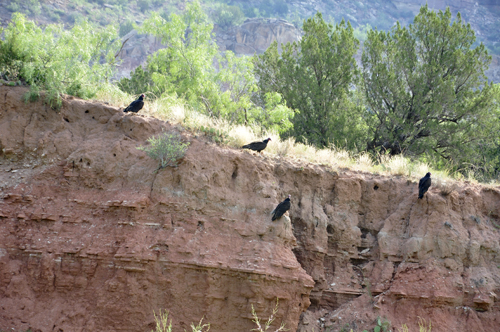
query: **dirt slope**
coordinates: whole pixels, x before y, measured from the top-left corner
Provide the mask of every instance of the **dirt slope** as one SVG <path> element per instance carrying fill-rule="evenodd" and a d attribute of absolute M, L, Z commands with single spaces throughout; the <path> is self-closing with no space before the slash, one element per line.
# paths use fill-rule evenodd
<path fill-rule="evenodd" d="M 377 316 L 385 317 L 396 326 L 406 323 L 414 330 L 418 316 L 432 320 L 433 331 L 497 331 L 500 324 L 500 190 L 468 184 L 448 194 L 433 186 L 423 200 L 417 200 L 416 184 L 405 179 L 350 172 L 334 172 L 325 167 L 260 156 L 214 145 L 183 131 L 183 139 L 192 145 L 178 167 L 154 172 L 158 164 L 136 148 L 150 136 L 165 130 L 180 130 L 156 119 L 124 114 L 115 107 L 68 98 L 59 113 L 40 103 L 22 103 L 23 88 L 0 88 L 0 330 L 67 331 L 151 331 L 154 310 L 170 309 L 175 331 L 188 330 L 190 322 L 209 321 L 213 331 L 248 331 L 253 327 L 250 314 L 252 304 L 262 318 L 269 315 L 278 296 L 280 307 L 276 324 L 284 320 L 291 331 L 338 331 L 347 326 L 355 332 L 372 327 Z M 269 213 L 288 194 L 293 195 L 290 216 L 271 223 Z"/>

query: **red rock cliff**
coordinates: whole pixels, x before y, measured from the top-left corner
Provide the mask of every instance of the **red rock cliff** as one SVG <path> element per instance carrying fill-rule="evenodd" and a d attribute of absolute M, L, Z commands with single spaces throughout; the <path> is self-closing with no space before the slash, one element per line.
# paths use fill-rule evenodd
<path fill-rule="evenodd" d="M 262 318 L 270 314 L 278 297 L 280 303 L 277 324 L 284 320 L 289 328 L 296 328 L 300 315 L 309 305 L 309 294 L 314 283 L 301 267 L 291 249 L 295 242 L 289 219 L 271 223 L 269 213 L 289 189 L 276 181 L 273 165 L 245 152 L 224 149 L 184 134 L 191 144 L 179 167 L 160 170 L 155 176 L 156 162 L 137 149 L 150 136 L 164 129 L 176 130 L 157 119 L 126 115 L 116 108 L 74 99 L 65 101 L 61 110 L 56 112 L 40 103 L 25 104 L 20 98 L 25 90 L 0 87 L 1 200 L 0 207 L 0 330 L 30 328 L 37 331 L 151 331 L 154 311 L 169 309 L 176 330 L 188 329 L 191 322 L 197 322 L 203 317 L 215 331 L 248 331 L 254 327 L 251 321 L 251 304 Z"/>
<path fill-rule="evenodd" d="M 0 329 L 31 329 L 35 331 L 151 331 L 154 310 L 169 309 L 176 330 L 188 329 L 191 322 L 210 321 L 213 331 L 249 331 L 253 326 L 250 313 L 252 304 L 261 318 L 269 315 L 277 297 L 281 301 L 276 325 L 283 320 L 292 331 L 338 331 L 346 326 L 356 332 L 373 327 L 377 316 L 388 318 L 396 328 L 405 323 L 414 330 L 419 316 L 432 321 L 433 331 L 498 331 L 500 320 L 500 190 L 468 184 L 450 193 L 433 186 L 422 200 L 417 200 L 416 183 L 404 179 L 345 171 L 337 173 L 323 167 L 258 156 L 208 143 L 183 131 L 183 138 L 192 144 L 177 168 L 166 168 L 155 174 L 157 163 L 135 148 L 162 130 L 180 130 L 156 119 L 124 114 L 114 107 L 67 98 L 58 112 L 40 103 L 22 103 L 23 88 L 0 88 Z M 293 195 L 290 216 L 271 223 L 269 213 L 288 194 Z"/>

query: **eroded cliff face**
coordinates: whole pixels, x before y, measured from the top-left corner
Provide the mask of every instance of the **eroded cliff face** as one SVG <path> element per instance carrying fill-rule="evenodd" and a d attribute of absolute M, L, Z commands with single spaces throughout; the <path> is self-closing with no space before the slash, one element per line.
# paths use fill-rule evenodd
<path fill-rule="evenodd" d="M 397 327 L 406 322 L 414 330 L 418 316 L 432 321 L 433 331 L 497 331 L 500 324 L 500 230 L 500 190 L 468 184 L 449 193 L 433 185 L 422 201 L 417 199 L 417 184 L 402 178 L 333 170 L 325 167 L 276 158 L 218 146 L 154 118 L 123 114 L 118 108 L 67 98 L 58 112 L 40 103 L 25 104 L 20 100 L 24 89 L 0 87 L 0 319 L 0 329 L 31 329 L 35 331 L 151 331 L 154 310 L 169 309 L 176 330 L 188 329 L 190 322 L 209 321 L 214 331 L 249 331 L 253 326 L 250 313 L 252 304 L 261 318 L 269 315 L 278 297 L 280 305 L 276 325 L 283 320 L 292 331 L 338 331 L 348 325 L 354 332 L 373 327 L 377 316 L 385 317 Z M 178 166 L 154 172 L 158 164 L 136 148 L 152 135 L 165 130 L 180 130 L 184 140 L 190 142 L 189 150 Z M 293 205 L 288 216 L 271 223 L 269 212 L 290 193 Z"/>
<path fill-rule="evenodd" d="M 0 87 L 2 102 L 0 117 L 1 166 L 0 237 L 0 329 L 47 331 L 151 331 L 154 311 L 169 309 L 176 330 L 189 329 L 189 324 L 203 318 L 216 331 L 248 331 L 252 328 L 251 305 L 263 317 L 270 314 L 278 297 L 280 303 L 277 324 L 284 320 L 291 329 L 296 327 L 301 313 L 309 306 L 309 293 L 314 283 L 297 261 L 291 249 L 295 242 L 289 218 L 271 222 L 269 213 L 282 197 L 284 192 L 274 176 L 273 165 L 245 152 L 224 149 L 197 139 L 184 132 L 183 138 L 190 143 L 188 153 L 177 168 L 164 169 L 155 174 L 157 163 L 135 148 L 161 130 L 177 130 L 157 119 L 126 115 L 117 108 L 75 100 L 65 100 L 59 113 L 40 103 L 25 104 L 20 98 L 25 90 Z"/>

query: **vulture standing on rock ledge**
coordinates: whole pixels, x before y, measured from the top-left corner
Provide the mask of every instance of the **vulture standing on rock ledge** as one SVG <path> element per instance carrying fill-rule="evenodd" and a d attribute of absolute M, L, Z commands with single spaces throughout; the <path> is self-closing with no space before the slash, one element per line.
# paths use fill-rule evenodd
<path fill-rule="evenodd" d="M 271 139 L 272 138 L 268 138 L 260 142 L 253 142 L 249 144 L 242 146 L 242 148 L 248 149 L 259 152 L 259 153 L 266 148 L 268 143 Z"/>
<path fill-rule="evenodd" d="M 271 212 L 272 216 L 272 221 L 273 221 L 282 217 L 283 214 L 290 209 L 291 205 L 290 200 L 291 195 L 288 195 L 288 198 L 287 198 L 282 202 L 277 205 L 275 209 Z"/>
<path fill-rule="evenodd" d="M 419 194 L 418 199 L 422 199 L 424 194 L 426 193 L 431 185 L 431 174 L 429 171 L 424 177 L 420 179 L 418 189 L 419 187 Z"/>
<path fill-rule="evenodd" d="M 136 113 L 140 110 L 141 110 L 144 104 L 144 102 L 143 100 L 145 95 L 143 94 L 141 94 L 139 98 L 131 103 L 128 107 L 124 109 L 124 111 L 125 113 L 130 112 Z"/>

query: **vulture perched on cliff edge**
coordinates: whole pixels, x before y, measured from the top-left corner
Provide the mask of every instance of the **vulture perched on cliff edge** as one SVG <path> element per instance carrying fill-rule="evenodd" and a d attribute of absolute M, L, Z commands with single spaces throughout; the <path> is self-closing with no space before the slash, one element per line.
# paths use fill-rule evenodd
<path fill-rule="evenodd" d="M 124 109 L 124 111 L 125 113 L 130 112 L 136 113 L 143 108 L 144 102 L 143 100 L 145 95 L 143 94 L 141 94 L 139 98 L 131 103 L 128 107 Z"/>
<path fill-rule="evenodd" d="M 424 177 L 420 179 L 418 189 L 419 187 L 419 194 L 418 199 L 422 199 L 424 194 L 426 193 L 431 185 L 431 174 L 429 171 Z"/>
<path fill-rule="evenodd" d="M 283 214 L 290 209 L 291 205 L 290 200 L 291 195 L 288 195 L 288 198 L 287 198 L 282 202 L 277 205 L 275 209 L 271 212 L 272 216 L 272 221 L 273 221 L 282 217 Z"/>
<path fill-rule="evenodd" d="M 260 142 L 253 142 L 243 146 L 241 148 L 248 149 L 259 152 L 259 153 L 266 148 L 268 143 L 271 139 L 272 138 L 268 138 Z"/>

